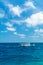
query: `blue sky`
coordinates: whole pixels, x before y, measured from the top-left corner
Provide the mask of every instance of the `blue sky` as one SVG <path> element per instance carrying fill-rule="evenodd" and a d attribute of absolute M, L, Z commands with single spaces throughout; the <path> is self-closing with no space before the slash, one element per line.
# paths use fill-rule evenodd
<path fill-rule="evenodd" d="M 43 42 L 43 0 L 0 0 L 0 43 L 3 42 Z"/>

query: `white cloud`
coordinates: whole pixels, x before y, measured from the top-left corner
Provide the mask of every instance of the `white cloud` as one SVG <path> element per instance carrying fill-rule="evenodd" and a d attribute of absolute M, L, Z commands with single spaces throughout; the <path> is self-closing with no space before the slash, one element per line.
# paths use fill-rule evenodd
<path fill-rule="evenodd" d="M 10 27 L 14 26 L 9 22 L 6 22 L 5 25 L 9 27 Z"/>
<path fill-rule="evenodd" d="M 30 8 L 36 9 L 35 4 L 34 6 L 33 2 L 29 1 L 27 1 L 23 4 L 27 7 L 32 7 Z"/>
<path fill-rule="evenodd" d="M 39 33 L 43 33 L 43 29 L 36 29 L 35 32 Z"/>
<path fill-rule="evenodd" d="M 25 34 L 18 34 L 21 38 L 25 38 Z"/>
<path fill-rule="evenodd" d="M 16 32 L 14 32 L 14 35 L 16 35 L 20 37 L 21 38 L 25 38 L 27 36 L 24 34 L 20 34 Z"/>
<path fill-rule="evenodd" d="M 41 11 L 36 13 L 35 13 L 31 15 L 31 16 L 27 18 L 22 20 L 16 21 L 13 20 L 13 22 L 19 24 L 26 23 L 26 24 L 28 27 L 33 26 L 35 26 L 43 24 L 43 12 Z M 12 12 L 14 16 L 15 15 L 20 16 L 22 12 L 27 10 L 29 7 L 36 8 L 33 3 L 34 2 L 32 2 L 28 0 L 29 1 L 27 1 L 24 3 L 25 7 L 23 8 L 22 9 L 19 5 L 15 6 L 14 5 L 9 3 L 5 4 L 7 7 L 8 5 L 8 7 L 11 12 L 11 14 Z M 8 23 L 9 25 L 7 26 L 12 26 L 12 25 Z"/>
<path fill-rule="evenodd" d="M 12 20 L 12 23 L 16 23 L 20 25 L 23 23 L 26 23 L 27 28 L 28 27 L 32 27 L 30 26 L 34 27 L 38 25 L 39 25 L 43 24 L 43 11 L 41 11 L 33 14 L 29 17 L 23 20 L 18 20 L 20 21 L 16 20 Z"/>
<path fill-rule="evenodd" d="M 36 29 L 34 30 L 34 34 L 31 36 L 29 36 L 33 39 L 37 39 L 43 37 L 43 29 L 39 28 L 41 29 Z"/>
<path fill-rule="evenodd" d="M 4 11 L 0 9 L 0 18 L 6 17 L 5 16 L 5 15 Z"/>
<path fill-rule="evenodd" d="M 18 5 L 14 6 L 14 5 L 6 1 L 4 2 L 3 2 L 5 6 L 7 6 L 8 7 L 10 12 L 12 12 L 10 13 L 14 15 L 12 16 L 16 15 L 20 17 L 22 12 L 27 11 L 30 7 L 35 9 L 36 8 L 33 3 L 33 2 L 26 1 L 23 5 L 25 6 L 22 8 Z"/>
<path fill-rule="evenodd" d="M 43 12 L 39 12 L 34 14 L 33 14 L 29 17 L 26 19 L 25 20 L 25 21 L 28 27 L 29 26 L 35 26 L 43 24 Z"/>
<path fill-rule="evenodd" d="M 12 27 L 11 29 L 11 27 L 7 27 L 7 30 L 12 31 L 16 31 L 16 29 Z"/>
<path fill-rule="evenodd" d="M 21 16 L 20 15 L 22 12 L 22 10 L 19 5 L 15 6 L 12 4 L 7 4 L 7 5 L 9 9 L 11 13 L 12 12 L 13 15 Z"/>
<path fill-rule="evenodd" d="M 3 0 L 4 5 L 8 7 L 9 10 L 13 16 L 15 15 L 20 17 L 21 13 L 27 9 L 28 8 L 22 8 L 18 5 L 14 6 L 14 5 L 6 1 L 4 2 Z"/>
<path fill-rule="evenodd" d="M 14 19 L 10 21 L 14 24 L 15 23 L 19 25 L 24 24 L 22 23 L 26 23 L 27 28 L 28 27 L 32 27 L 31 26 L 33 27 L 43 24 L 43 11 L 38 12 L 33 14 L 29 17 L 23 20 L 19 20 L 18 22 L 18 20 L 14 20 Z"/>

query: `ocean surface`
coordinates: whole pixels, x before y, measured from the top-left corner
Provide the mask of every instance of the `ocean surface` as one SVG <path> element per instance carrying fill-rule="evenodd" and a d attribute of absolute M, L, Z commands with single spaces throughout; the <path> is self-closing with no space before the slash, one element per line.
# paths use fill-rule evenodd
<path fill-rule="evenodd" d="M 43 65 L 43 43 L 0 43 L 0 65 Z"/>

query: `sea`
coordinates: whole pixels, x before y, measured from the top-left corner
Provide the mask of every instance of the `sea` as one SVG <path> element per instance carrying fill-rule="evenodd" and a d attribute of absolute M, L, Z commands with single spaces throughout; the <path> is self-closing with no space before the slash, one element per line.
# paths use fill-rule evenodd
<path fill-rule="evenodd" d="M 22 43 L 0 43 L 0 65 L 43 65 L 43 43 L 26 43 L 20 42 Z"/>

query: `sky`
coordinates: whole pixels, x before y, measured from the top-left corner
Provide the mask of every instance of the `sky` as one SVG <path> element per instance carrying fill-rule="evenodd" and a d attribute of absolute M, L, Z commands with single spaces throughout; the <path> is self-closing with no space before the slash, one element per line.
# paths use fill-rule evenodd
<path fill-rule="evenodd" d="M 43 0 L 0 0 L 0 43 L 3 42 L 43 42 Z"/>

